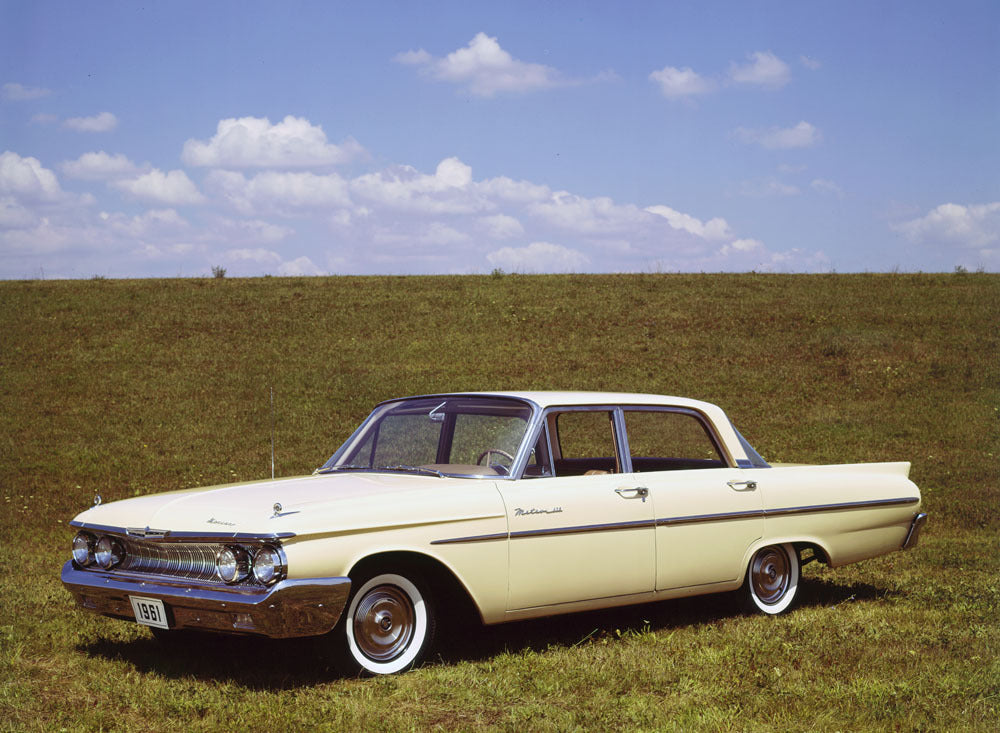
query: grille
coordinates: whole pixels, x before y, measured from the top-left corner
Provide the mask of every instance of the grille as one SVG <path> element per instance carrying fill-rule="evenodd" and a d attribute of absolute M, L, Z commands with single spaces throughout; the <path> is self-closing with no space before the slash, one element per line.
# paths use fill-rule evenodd
<path fill-rule="evenodd" d="M 155 543 L 136 540 L 132 538 L 123 538 L 125 557 L 119 568 L 126 571 L 162 575 L 225 585 L 216 574 L 216 555 L 222 546 L 218 544 L 204 543 Z"/>

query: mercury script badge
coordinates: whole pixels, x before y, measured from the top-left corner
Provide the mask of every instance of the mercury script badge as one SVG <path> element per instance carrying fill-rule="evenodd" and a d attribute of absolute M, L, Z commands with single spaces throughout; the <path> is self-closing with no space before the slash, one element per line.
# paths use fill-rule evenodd
<path fill-rule="evenodd" d="M 547 514 L 562 513 L 563 509 L 560 507 L 556 507 L 549 509 L 540 509 L 536 508 L 524 509 L 517 507 L 514 511 L 515 516 L 520 516 L 542 514 Z"/>

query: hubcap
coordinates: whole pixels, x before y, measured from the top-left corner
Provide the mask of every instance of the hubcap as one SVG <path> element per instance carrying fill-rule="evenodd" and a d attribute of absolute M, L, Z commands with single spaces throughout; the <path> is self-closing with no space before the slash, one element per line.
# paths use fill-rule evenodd
<path fill-rule="evenodd" d="M 382 585 L 371 589 L 359 602 L 354 618 L 354 636 L 359 649 L 364 655 L 375 661 L 383 662 L 399 656 L 408 646 L 412 640 L 415 626 L 415 614 L 413 606 L 406 594 L 396 586 Z"/>
<path fill-rule="evenodd" d="M 769 605 L 777 603 L 784 595 L 788 587 L 790 571 L 790 562 L 785 552 L 779 548 L 767 548 L 758 553 L 754 558 L 750 579 L 754 593 L 761 602 Z"/>

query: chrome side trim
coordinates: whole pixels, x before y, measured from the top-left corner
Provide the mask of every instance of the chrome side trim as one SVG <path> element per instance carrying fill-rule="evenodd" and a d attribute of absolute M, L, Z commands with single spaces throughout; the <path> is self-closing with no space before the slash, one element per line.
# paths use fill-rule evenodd
<path fill-rule="evenodd" d="M 759 518 L 771 518 L 801 514 L 892 506 L 909 505 L 920 501 L 919 497 L 906 497 L 895 499 L 887 499 L 781 508 L 670 517 L 617 523 L 571 526 L 510 532 L 509 539 L 516 539 L 607 531 L 615 531 L 711 522 Z M 506 533 L 432 540 L 431 545 L 467 543 L 500 540 L 509 537 Z"/>
<path fill-rule="evenodd" d="M 486 535 L 472 536 L 444 539 L 434 540 L 429 543 L 432 545 L 461 544 L 468 543 L 482 542 L 508 539 L 508 534 L 505 532 Z"/>
<path fill-rule="evenodd" d="M 68 525 L 80 529 L 86 529 L 90 531 L 126 536 L 141 537 L 148 541 L 159 542 L 259 542 L 278 541 L 295 537 L 297 533 L 291 532 L 263 533 L 222 532 L 201 532 L 160 530 L 118 527 L 81 522 L 73 520 Z"/>
<path fill-rule="evenodd" d="M 766 514 L 764 510 L 753 510 L 749 511 L 707 514 L 701 515 L 694 515 L 666 518 L 661 518 L 656 520 L 656 526 L 674 526 L 697 523 L 720 521 L 734 520 L 756 518 L 763 518 Z"/>
<path fill-rule="evenodd" d="M 170 582 L 119 574 L 76 569 L 70 560 L 62 567 L 61 580 L 82 608 L 104 615 L 132 620 L 134 615 L 128 596 L 134 594 L 162 600 L 166 607 L 171 629 L 189 628 L 234 633 L 253 634 L 279 638 L 319 635 L 328 632 L 339 621 L 350 592 L 350 578 L 338 577 L 283 580 L 268 588 L 241 586 L 206 587 L 189 583 Z"/>
<path fill-rule="evenodd" d="M 821 512 L 892 506 L 900 506 L 919 503 L 920 497 L 902 497 L 904 498 L 886 499 L 803 506 L 778 509 L 764 509 L 765 517 L 772 517 Z"/>
<path fill-rule="evenodd" d="M 914 518 L 909 531 L 905 540 L 901 547 L 904 550 L 913 548 L 918 544 L 919 537 L 928 517 L 927 513 L 919 513 Z"/>

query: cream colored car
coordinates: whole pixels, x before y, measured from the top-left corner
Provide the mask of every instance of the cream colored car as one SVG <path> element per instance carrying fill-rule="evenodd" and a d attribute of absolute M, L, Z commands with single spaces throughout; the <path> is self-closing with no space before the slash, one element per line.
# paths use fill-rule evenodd
<path fill-rule="evenodd" d="M 321 635 L 351 670 L 372 674 L 395 673 L 417 664 L 444 629 L 442 611 L 469 601 L 485 624 L 740 589 L 749 607 L 772 615 L 786 610 L 796 597 L 802 563 L 817 559 L 834 567 L 913 546 L 925 521 L 919 490 L 908 478 L 909 463 L 771 467 L 748 444 L 717 405 L 657 395 L 562 392 L 440 394 L 382 402 L 324 466 L 308 476 L 155 494 L 94 506 L 72 520 L 77 532 L 61 579 L 82 608 L 148 625 L 159 638 L 170 639 L 187 629 L 281 637 Z"/>

